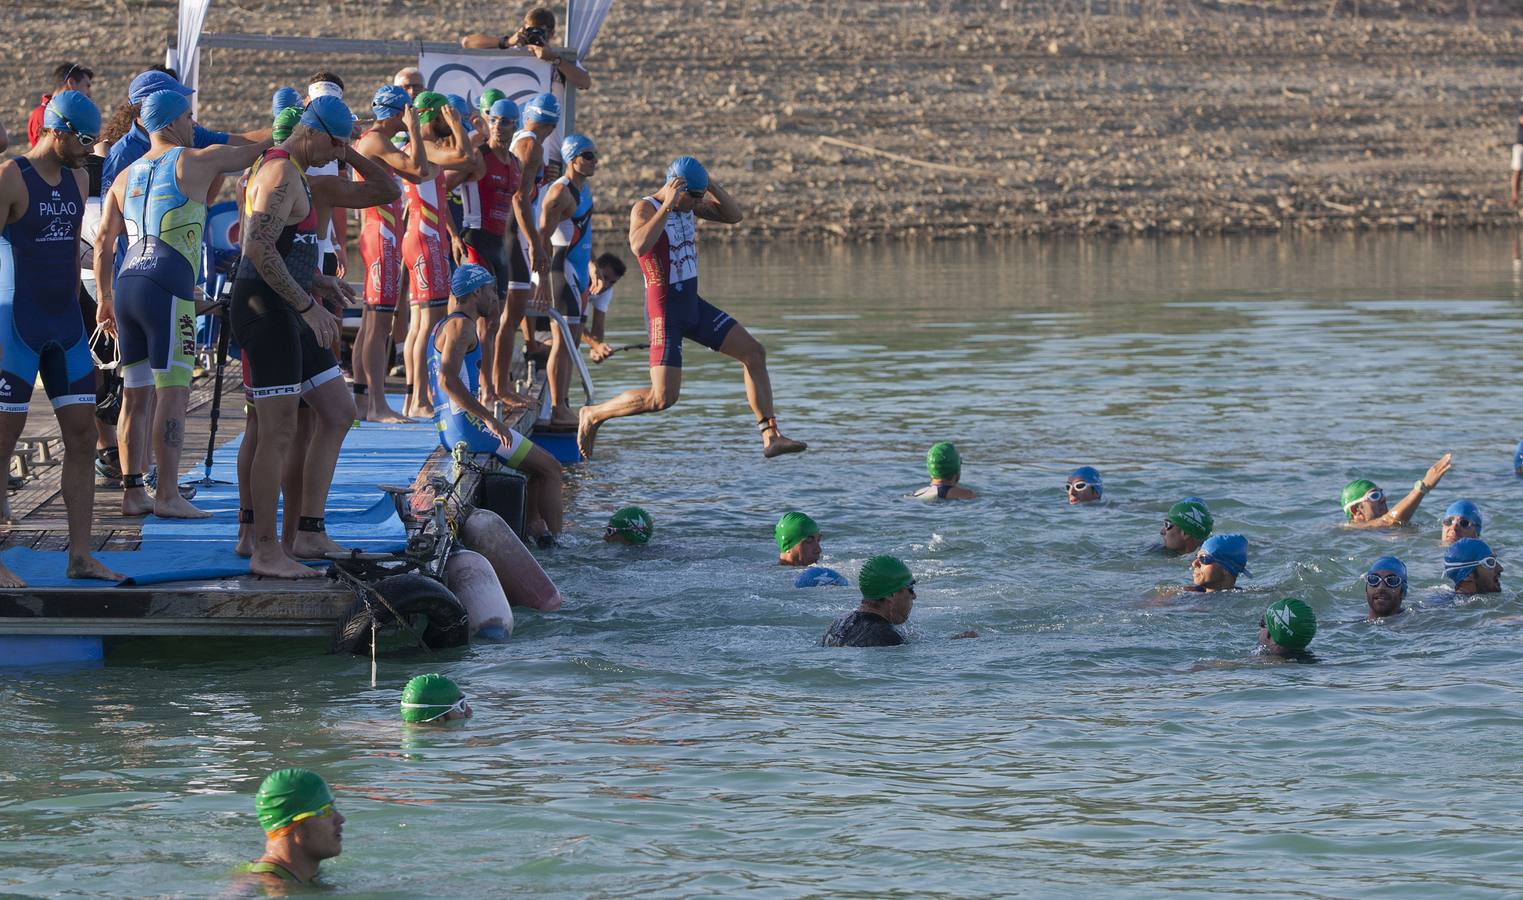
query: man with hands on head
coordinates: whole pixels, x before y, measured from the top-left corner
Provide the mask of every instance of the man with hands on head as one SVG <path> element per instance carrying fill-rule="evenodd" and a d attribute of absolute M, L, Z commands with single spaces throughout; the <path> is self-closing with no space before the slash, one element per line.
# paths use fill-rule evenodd
<path fill-rule="evenodd" d="M 1414 484 L 1410 492 L 1394 507 L 1388 507 L 1386 495 L 1377 485 L 1366 479 L 1359 479 L 1349 483 L 1343 490 L 1341 499 L 1349 527 L 1370 528 L 1399 526 L 1409 522 L 1426 494 L 1436 486 L 1452 466 L 1452 453 L 1446 453 Z"/>

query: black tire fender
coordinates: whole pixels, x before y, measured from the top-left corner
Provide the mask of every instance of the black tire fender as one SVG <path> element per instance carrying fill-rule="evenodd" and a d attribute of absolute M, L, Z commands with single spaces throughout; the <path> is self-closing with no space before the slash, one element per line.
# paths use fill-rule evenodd
<path fill-rule="evenodd" d="M 428 576 L 411 573 L 386 577 L 369 587 L 387 603 L 374 598 L 356 601 L 338 622 L 330 652 L 360 654 L 368 652 L 372 625 L 378 629 L 396 623 L 392 610 L 406 618 L 421 615 L 427 620 L 421 639 L 430 650 L 463 646 L 469 643 L 469 620 L 463 604 L 444 584 Z"/>

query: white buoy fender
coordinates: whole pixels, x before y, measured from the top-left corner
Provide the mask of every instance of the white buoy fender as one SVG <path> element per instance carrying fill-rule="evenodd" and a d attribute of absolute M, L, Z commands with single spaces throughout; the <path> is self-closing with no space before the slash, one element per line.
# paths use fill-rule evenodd
<path fill-rule="evenodd" d="M 492 567 L 510 604 L 547 612 L 557 610 L 562 606 L 563 600 L 556 587 L 523 543 L 500 516 L 490 510 L 476 509 L 468 517 L 459 533 L 461 542 L 468 548 L 485 557 Z"/>
<path fill-rule="evenodd" d="M 514 625 L 514 617 L 497 575 L 489 561 L 483 555 L 464 549 L 458 549 L 450 555 L 445 567 L 445 584 L 466 609 L 472 635 L 501 640 L 511 636 Z"/>

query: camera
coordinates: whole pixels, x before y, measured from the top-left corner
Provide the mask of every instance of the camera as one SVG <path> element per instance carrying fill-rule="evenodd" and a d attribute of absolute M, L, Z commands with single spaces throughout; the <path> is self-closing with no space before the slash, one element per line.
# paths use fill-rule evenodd
<path fill-rule="evenodd" d="M 519 43 L 522 45 L 545 46 L 547 35 L 546 29 L 539 27 L 529 27 L 521 29 Z"/>

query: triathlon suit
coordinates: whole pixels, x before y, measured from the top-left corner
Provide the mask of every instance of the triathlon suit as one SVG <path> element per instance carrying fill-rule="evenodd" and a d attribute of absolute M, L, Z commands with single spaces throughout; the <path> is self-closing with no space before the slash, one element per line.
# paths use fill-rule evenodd
<path fill-rule="evenodd" d="M 193 295 L 202 260 L 206 208 L 203 202 L 187 197 L 180 188 L 175 170 L 185 148 L 177 146 L 155 159 L 140 158 L 127 169 L 123 209 L 129 246 L 115 282 L 115 301 L 124 385 L 129 388 L 154 387 L 189 387 L 195 352 L 195 306 Z"/>
<path fill-rule="evenodd" d="M 245 388 L 248 400 L 308 393 L 330 380 L 343 376 L 330 350 L 319 345 L 313 331 L 303 322 L 292 306 L 263 280 L 250 257 L 242 257 L 233 286 L 231 312 L 233 333 L 243 350 Z M 308 292 L 318 270 L 317 214 L 304 173 L 300 173 L 310 211 L 298 224 L 284 226 L 275 246 L 294 282 Z M 270 160 L 289 160 L 289 153 L 277 147 L 269 149 L 250 171 L 249 182 L 253 182 L 261 165 Z M 245 217 L 249 214 L 247 189 L 244 200 Z"/>
<path fill-rule="evenodd" d="M 953 485 L 945 484 L 938 484 L 934 486 L 937 499 L 946 500 Z"/>
<path fill-rule="evenodd" d="M 403 258 L 410 274 L 409 297 L 412 305 L 441 307 L 448 304 L 450 268 L 444 243 L 446 228 L 440 217 L 447 215 L 446 202 L 445 174 L 442 170 L 432 179 L 417 185 L 410 181 L 405 183 L 407 222 L 401 246 Z"/>
<path fill-rule="evenodd" d="M 504 300 L 510 289 L 528 289 L 527 278 L 521 286 L 514 281 L 505 237 L 509 224 L 515 221 L 512 203 L 520 182 L 520 162 L 510 154 L 508 162 L 502 162 L 489 146 L 482 148 L 486 171 L 479 181 L 464 184 L 466 200 L 466 220 L 462 238 L 467 248 L 469 261 L 487 268 L 495 276 L 499 301 Z M 474 221 L 471 208 L 473 198 L 476 205 Z"/>
<path fill-rule="evenodd" d="M 366 307 L 382 313 L 394 313 L 401 299 L 401 250 L 404 201 L 400 196 L 391 203 L 363 209 L 359 247 L 365 270 L 363 299 Z M 364 182 L 363 177 L 355 170 L 354 180 Z"/>
<path fill-rule="evenodd" d="M 667 366 L 680 368 L 682 364 L 682 338 L 688 338 L 717 351 L 736 322 L 731 316 L 704 300 L 697 292 L 697 263 L 695 217 L 692 212 L 672 212 L 667 215 L 664 229 L 651 249 L 638 257 L 646 288 L 646 311 L 650 349 L 650 367 Z M 660 203 L 652 196 L 643 200 L 659 211 Z"/>
<path fill-rule="evenodd" d="M 464 442 L 471 453 L 493 453 L 511 467 L 518 468 L 533 449 L 535 445 L 515 430 L 508 430 L 512 442 L 504 444 L 496 435 L 489 431 L 478 417 L 453 403 L 444 388 L 441 370 L 443 355 L 437 344 L 445 324 L 456 318 L 469 318 L 464 313 L 456 312 L 444 317 L 431 332 L 428 353 L 428 373 L 431 397 L 435 408 L 434 421 L 440 433 L 440 442 L 447 451 L 451 451 L 457 443 Z M 461 362 L 460 378 L 473 396 L 479 391 L 480 342 L 475 337 L 475 328 L 470 327 L 473 346 Z"/>
<path fill-rule="evenodd" d="M 571 182 L 570 176 L 563 176 L 554 183 L 563 186 L 571 195 L 575 204 L 572 214 L 560 224 L 552 238 L 552 244 L 556 246 L 551 262 L 552 293 L 559 308 L 569 325 L 579 324 L 583 319 L 582 299 L 589 286 L 589 272 L 591 248 L 591 221 L 594 198 L 589 184 L 579 189 Z"/>
<path fill-rule="evenodd" d="M 79 309 L 79 275 L 78 244 L 86 205 L 72 170 L 64 169 L 56 187 L 46 182 L 23 156 L 15 159 L 28 193 L 24 216 L 0 230 L 0 380 L 0 412 L 26 413 L 38 374 L 55 409 L 74 404 L 95 403 L 95 370 Z"/>
<path fill-rule="evenodd" d="M 245 864 L 241 869 L 242 874 L 257 875 L 267 875 L 272 876 L 283 882 L 301 883 L 299 878 L 287 869 L 276 863 L 261 860 Z"/>
<path fill-rule="evenodd" d="M 874 613 L 856 610 L 842 616 L 833 622 L 822 640 L 822 645 L 830 647 L 868 647 L 901 645 L 905 643 L 903 636 L 887 619 Z"/>
<path fill-rule="evenodd" d="M 527 291 L 533 287 L 529 262 L 529 248 L 532 238 L 520 233 L 517 227 L 516 219 L 511 219 L 512 233 L 516 239 L 514 243 L 517 252 L 509 251 L 510 275 L 510 289 Z M 532 179 L 535 185 L 530 200 L 533 210 L 531 221 L 538 222 L 540 190 L 543 184 L 544 170 L 542 163 L 540 169 L 534 174 Z M 514 133 L 509 145 L 512 149 L 523 139 L 538 140 L 537 135 L 526 129 Z M 520 170 L 520 178 L 528 177 Z"/>

